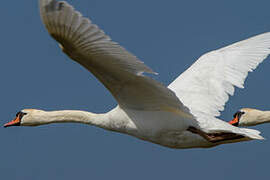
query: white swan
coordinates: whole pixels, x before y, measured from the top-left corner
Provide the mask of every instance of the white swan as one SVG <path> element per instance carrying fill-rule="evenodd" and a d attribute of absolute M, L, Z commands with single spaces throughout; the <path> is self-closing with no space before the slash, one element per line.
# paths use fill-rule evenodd
<path fill-rule="evenodd" d="M 84 17 L 66 2 L 53 0 L 40 0 L 40 9 L 42 20 L 51 36 L 58 41 L 63 51 L 72 59 L 76 61 L 87 69 L 97 77 L 111 93 L 118 102 L 118 106 L 106 114 L 97 114 L 81 111 L 53 111 L 49 112 L 40 110 L 26 109 L 19 112 L 14 120 L 6 124 L 5 127 L 18 125 L 27 126 L 34 126 L 52 123 L 72 122 L 83 123 L 100 127 L 105 129 L 128 134 L 154 143 L 173 148 L 210 147 L 226 143 L 257 139 L 263 139 L 258 130 L 239 128 L 216 118 L 222 110 L 230 95 L 234 94 L 234 85 L 243 89 L 243 84 L 248 72 L 256 68 L 270 53 L 270 33 L 265 33 L 218 50 L 213 51 L 202 56 L 187 70 L 172 83 L 167 88 L 158 82 L 144 75 L 144 73 L 155 73 L 134 56 L 119 45 L 111 40 L 108 36 L 88 19 Z"/>

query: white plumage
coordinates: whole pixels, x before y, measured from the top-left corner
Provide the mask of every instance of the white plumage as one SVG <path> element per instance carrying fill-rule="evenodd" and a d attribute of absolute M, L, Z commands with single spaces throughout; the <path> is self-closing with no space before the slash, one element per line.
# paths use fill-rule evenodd
<path fill-rule="evenodd" d="M 118 44 L 114 42 L 101 30 L 88 19 L 84 17 L 66 2 L 53 0 L 40 0 L 40 11 L 42 20 L 51 36 L 58 41 L 63 51 L 71 58 L 83 66 L 96 76 L 112 94 L 119 104 L 116 108 L 109 112 L 101 115 L 80 111 L 59 111 L 49 112 L 38 110 L 22 110 L 13 123 L 18 122 L 22 125 L 38 125 L 56 122 L 79 122 L 93 125 L 110 130 L 125 133 L 152 142 L 174 148 L 211 147 L 219 144 L 263 138 L 258 130 L 239 128 L 216 118 L 220 114 L 229 98 L 234 92 L 234 86 L 243 88 L 244 81 L 249 71 L 251 71 L 270 54 L 270 33 L 265 33 L 206 54 L 202 56 L 188 69 L 167 87 L 145 75 L 144 73 L 155 73 L 141 61 Z"/>
<path fill-rule="evenodd" d="M 228 100 L 230 95 L 234 95 L 234 86 L 241 88 L 244 88 L 244 82 L 249 72 L 255 69 L 270 53 L 270 33 L 265 33 L 240 42 L 239 42 L 218 50 L 212 51 L 200 57 L 196 62 L 169 85 L 169 88 L 173 90 L 183 103 L 196 115 L 202 113 L 208 114 L 210 116 L 220 116 L 220 111 L 224 110 L 224 105 Z"/>

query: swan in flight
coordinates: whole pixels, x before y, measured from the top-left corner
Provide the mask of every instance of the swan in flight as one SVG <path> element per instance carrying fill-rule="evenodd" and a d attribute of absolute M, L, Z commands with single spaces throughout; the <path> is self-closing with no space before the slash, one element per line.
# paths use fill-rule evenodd
<path fill-rule="evenodd" d="M 140 60 L 111 39 L 99 27 L 83 16 L 65 1 L 49 0 L 39 0 L 41 18 L 50 35 L 58 42 L 63 52 L 75 61 L 84 67 L 97 77 L 110 92 L 119 104 L 109 112 L 102 114 L 98 114 L 82 111 L 73 110 L 55 111 L 47 111 L 32 109 L 25 109 L 18 112 L 15 119 L 3 126 L 35 126 L 52 123 L 63 123 L 67 122 L 82 123 L 95 126 L 109 130 L 127 134 L 148 141 L 171 148 L 186 148 L 211 147 L 221 144 L 258 139 L 263 139 L 259 131 L 251 129 L 237 127 L 236 123 L 228 123 L 217 118 L 220 114 L 229 98 L 229 94 L 233 96 L 235 87 L 243 88 L 244 81 L 250 71 L 256 68 L 270 53 L 270 32 L 262 34 L 217 50 L 212 51 L 202 56 L 189 68 L 167 87 L 147 76 L 147 73 L 156 74 Z"/>

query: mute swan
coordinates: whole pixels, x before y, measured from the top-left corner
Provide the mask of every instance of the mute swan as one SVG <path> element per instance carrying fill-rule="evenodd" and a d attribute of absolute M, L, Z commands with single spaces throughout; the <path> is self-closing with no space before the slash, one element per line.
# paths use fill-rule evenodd
<path fill-rule="evenodd" d="M 115 42 L 88 19 L 84 17 L 70 5 L 66 2 L 53 0 L 40 0 L 40 12 L 42 20 L 51 36 L 58 42 L 62 50 L 71 58 L 86 68 L 97 77 L 111 93 L 118 102 L 118 106 L 108 113 L 98 114 L 82 111 L 47 111 L 31 109 L 26 109 L 18 112 L 15 119 L 3 126 L 34 126 L 52 123 L 59 123 L 70 122 L 83 123 L 100 127 L 109 130 L 128 134 L 147 141 L 173 148 L 184 148 L 211 147 L 221 144 L 257 139 L 263 139 L 258 130 L 239 128 L 216 118 L 223 109 L 225 104 L 234 92 L 234 86 L 243 88 L 243 84 L 248 72 L 256 68 L 270 53 L 270 33 L 265 33 L 206 54 L 202 56 L 188 69 L 167 87 L 144 75 L 144 73 L 155 73 L 142 62 Z"/>
<path fill-rule="evenodd" d="M 263 111 L 255 109 L 249 108 L 242 108 L 234 114 L 234 119 L 229 122 L 231 124 L 235 126 L 252 126 L 264 123 L 266 123 L 270 122 L 270 111 Z"/>

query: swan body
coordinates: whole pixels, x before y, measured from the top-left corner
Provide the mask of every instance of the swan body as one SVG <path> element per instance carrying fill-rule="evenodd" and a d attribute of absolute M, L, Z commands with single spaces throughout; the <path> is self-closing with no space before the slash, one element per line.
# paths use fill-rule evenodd
<path fill-rule="evenodd" d="M 5 127 L 18 125 L 27 126 L 34 126 L 53 123 L 66 123 L 70 122 L 87 124 L 114 131 L 131 135 L 141 139 L 172 148 L 182 148 L 211 147 L 222 144 L 263 138 L 257 130 L 236 127 L 217 118 L 228 100 L 229 95 L 233 95 L 235 86 L 242 88 L 247 74 L 258 66 L 270 53 L 270 33 L 265 33 L 208 53 L 199 58 L 195 63 L 167 87 L 144 74 L 147 73 L 157 74 L 140 60 L 111 39 L 107 35 L 88 19 L 83 16 L 65 1 L 49 0 L 39 0 L 41 18 L 50 35 L 56 40 L 63 51 L 71 58 L 95 75 L 100 82 L 109 90 L 119 104 L 109 112 L 102 114 L 98 114 L 82 111 L 47 111 L 31 109 L 26 109 L 19 112 L 14 120 L 6 124 Z"/>

